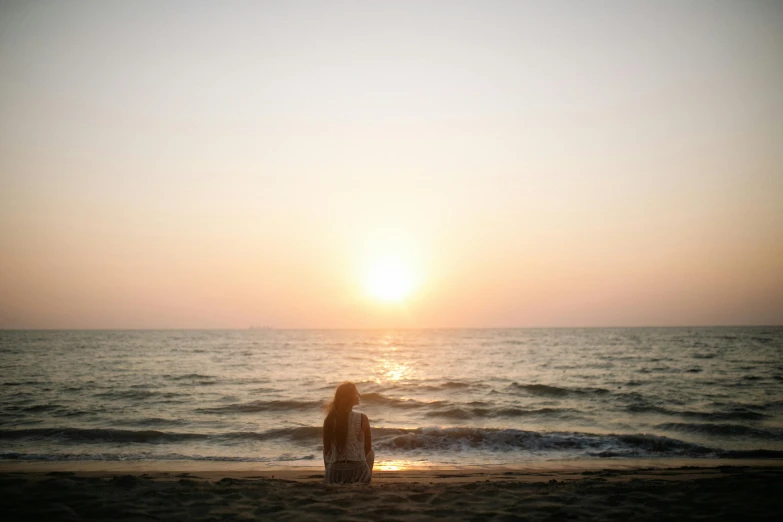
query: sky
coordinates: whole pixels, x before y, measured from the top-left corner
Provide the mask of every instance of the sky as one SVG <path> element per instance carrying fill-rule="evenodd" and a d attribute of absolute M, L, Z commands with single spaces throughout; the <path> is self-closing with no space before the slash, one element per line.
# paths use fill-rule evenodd
<path fill-rule="evenodd" d="M 0 1 L 0 328 L 417 328 L 724 325 L 783 324 L 783 4 L 770 1 L 309 1 Z"/>

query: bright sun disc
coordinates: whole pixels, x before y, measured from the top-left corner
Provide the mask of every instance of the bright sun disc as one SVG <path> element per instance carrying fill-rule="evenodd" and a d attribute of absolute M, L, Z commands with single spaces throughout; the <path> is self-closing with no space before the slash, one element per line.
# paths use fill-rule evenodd
<path fill-rule="evenodd" d="M 368 272 L 366 284 L 367 290 L 370 295 L 380 300 L 390 302 L 401 302 L 409 296 L 413 288 L 413 279 L 411 274 L 407 267 L 401 263 L 390 260 L 386 260 L 376 263 Z"/>

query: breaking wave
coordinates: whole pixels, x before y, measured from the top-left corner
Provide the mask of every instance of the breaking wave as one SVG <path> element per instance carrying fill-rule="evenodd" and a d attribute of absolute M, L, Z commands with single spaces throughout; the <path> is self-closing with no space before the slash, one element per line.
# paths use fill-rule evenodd
<path fill-rule="evenodd" d="M 783 440 L 783 429 L 777 428 L 761 428 L 732 424 L 689 423 L 664 423 L 655 427 L 662 430 L 690 433 L 694 433 L 725 437 L 746 437 L 755 439 L 770 440 Z"/>
<path fill-rule="evenodd" d="M 484 453 L 501 453 L 516 452 L 515 457 L 524 457 L 525 451 L 532 457 L 548 454 L 557 457 L 625 457 L 642 458 L 653 457 L 766 458 L 783 458 L 783 451 L 760 449 L 737 451 L 724 450 L 662 436 L 649 434 L 598 434 L 579 432 L 547 432 L 510 429 L 474 428 L 381 428 L 373 428 L 374 444 L 377 452 L 388 455 L 410 454 L 438 454 L 469 451 L 478 451 Z M 238 442 L 273 441 L 316 452 L 321 450 L 321 428 L 316 425 L 267 430 L 261 432 L 193 433 L 181 433 L 152 430 L 135 430 L 52 428 L 0 430 L 0 440 L 68 442 L 74 445 L 96 443 L 174 444 L 189 441 L 199 441 L 219 447 Z M 62 452 L 49 456 L 7 451 L 0 455 L 1 459 L 102 459 L 107 452 L 95 452 L 81 458 L 79 453 Z M 731 425 L 702 425 L 664 424 L 661 429 L 689 431 L 694 428 L 714 430 L 721 435 L 733 435 L 735 429 L 744 427 Z M 778 431 L 757 429 L 755 434 L 762 438 L 782 436 Z M 176 458 L 193 459 L 189 456 L 163 457 L 156 453 L 142 458 L 159 459 Z M 255 461 L 251 450 L 249 455 L 233 459 Z M 743 436 L 752 436 L 746 429 L 740 429 Z M 215 460 L 233 460 L 221 457 Z"/>

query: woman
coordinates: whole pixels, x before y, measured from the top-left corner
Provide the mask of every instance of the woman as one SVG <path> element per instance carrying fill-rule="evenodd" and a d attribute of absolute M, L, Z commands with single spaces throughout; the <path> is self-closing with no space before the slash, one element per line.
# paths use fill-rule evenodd
<path fill-rule="evenodd" d="M 330 484 L 341 484 L 361 482 L 366 483 L 371 482 L 374 457 L 369 421 L 366 415 L 351 411 L 354 405 L 358 405 L 360 396 L 354 383 L 346 382 L 337 387 L 333 400 L 326 408 L 327 413 L 323 426 L 323 450 L 325 469 L 325 483 Z"/>

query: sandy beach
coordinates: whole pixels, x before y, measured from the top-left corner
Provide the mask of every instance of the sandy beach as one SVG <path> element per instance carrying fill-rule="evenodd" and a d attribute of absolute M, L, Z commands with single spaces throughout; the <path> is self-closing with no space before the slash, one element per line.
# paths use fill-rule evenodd
<path fill-rule="evenodd" d="M 412 521 L 427 520 L 688 520 L 774 520 L 783 509 L 783 463 L 776 461 L 738 461 L 704 466 L 660 464 L 638 468 L 639 462 L 581 466 L 571 463 L 552 463 L 534 468 L 425 469 L 376 472 L 372 486 L 327 486 L 322 483 L 323 474 L 315 469 L 266 470 L 262 472 L 234 467 L 228 470 L 206 469 L 200 471 L 146 470 L 115 463 L 109 467 L 102 463 L 66 466 L 62 463 L 5 463 L 0 466 L 0 508 L 4 520 L 388 520 Z"/>

